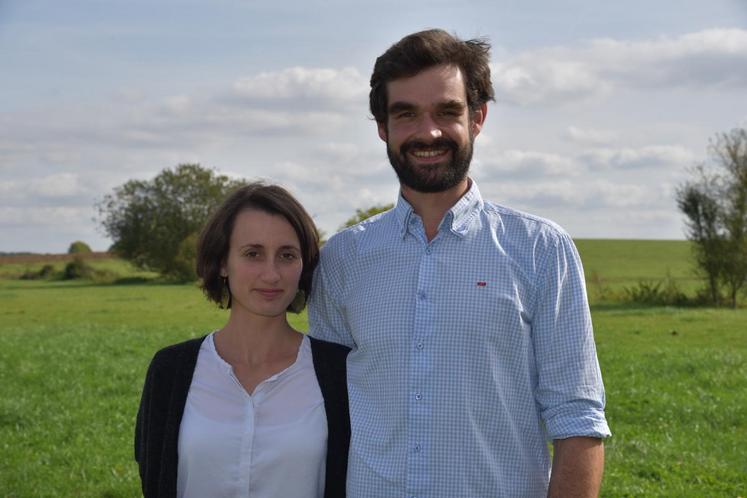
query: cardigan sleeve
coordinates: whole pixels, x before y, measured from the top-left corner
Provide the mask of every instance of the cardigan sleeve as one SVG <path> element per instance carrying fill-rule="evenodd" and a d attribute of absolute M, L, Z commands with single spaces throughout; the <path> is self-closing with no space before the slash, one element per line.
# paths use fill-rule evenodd
<path fill-rule="evenodd" d="M 135 459 L 138 464 L 143 496 L 147 498 L 153 496 L 176 496 L 176 476 L 178 452 L 177 448 L 179 427 L 201 343 L 205 337 L 201 337 L 162 349 L 155 354 L 148 369 L 135 424 L 135 438 L 134 445 Z"/>
<path fill-rule="evenodd" d="M 163 426 L 168 416 L 165 406 L 160 401 L 168 397 L 168 393 L 171 389 L 170 383 L 163 375 L 163 363 L 168 362 L 165 350 L 160 350 L 153 358 L 148 368 L 136 420 L 135 435 L 135 459 L 138 463 L 141 485 L 144 496 L 149 496 L 148 490 L 155 488 L 160 472 L 160 457 L 163 446 Z"/>
<path fill-rule="evenodd" d="M 315 373 L 323 395 L 328 427 L 328 444 L 326 464 L 325 493 L 325 498 L 344 498 L 345 494 L 349 444 L 351 431 L 350 426 L 348 400 L 346 372 L 346 360 L 350 348 L 345 346 L 316 339 L 310 336 Z"/>

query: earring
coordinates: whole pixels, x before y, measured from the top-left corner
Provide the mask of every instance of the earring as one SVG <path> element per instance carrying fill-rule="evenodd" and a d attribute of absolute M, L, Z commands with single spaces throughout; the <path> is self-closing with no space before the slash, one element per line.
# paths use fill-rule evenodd
<path fill-rule="evenodd" d="M 306 297 L 305 293 L 302 289 L 298 289 L 294 298 L 289 305 L 287 309 L 294 313 L 300 313 L 304 308 L 306 304 Z"/>
<path fill-rule="evenodd" d="M 227 296 L 227 301 L 225 305 L 221 306 L 224 309 L 231 309 L 232 298 L 229 284 L 228 277 L 221 275 L 221 279 L 223 283 L 223 288 L 221 292 L 222 296 Z"/>

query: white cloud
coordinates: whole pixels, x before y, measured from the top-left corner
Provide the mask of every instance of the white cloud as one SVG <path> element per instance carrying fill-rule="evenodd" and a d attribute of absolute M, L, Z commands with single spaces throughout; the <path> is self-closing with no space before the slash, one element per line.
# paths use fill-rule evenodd
<path fill-rule="evenodd" d="M 654 185 L 615 183 L 605 180 L 580 181 L 560 180 L 558 181 L 539 181 L 531 184 L 517 181 L 497 182 L 480 183 L 481 187 L 486 193 L 486 198 L 503 199 L 502 203 L 519 206 L 534 212 L 546 212 L 550 209 L 561 208 L 565 210 L 594 210 L 614 208 L 639 209 L 644 210 L 661 202 L 660 188 Z"/>
<path fill-rule="evenodd" d="M 655 168 L 668 166 L 683 167 L 691 165 L 695 160 L 696 156 L 687 148 L 677 145 L 654 145 L 638 148 L 602 148 L 590 149 L 581 153 L 578 159 L 588 164 L 592 168 L 610 168 L 623 169 L 646 168 Z"/>
<path fill-rule="evenodd" d="M 56 197 L 68 197 L 78 195 L 86 190 L 80 185 L 78 175 L 71 173 L 60 173 L 31 181 L 30 190 L 34 193 L 42 196 L 55 198 Z"/>
<path fill-rule="evenodd" d="M 67 226 L 74 225 L 79 226 L 83 225 L 88 226 L 91 215 L 90 208 L 66 207 L 8 207 L 0 206 L 0 225 L 18 226 L 31 225 L 50 227 Z"/>
<path fill-rule="evenodd" d="M 606 145 L 618 139 L 618 134 L 614 132 L 596 129 L 584 129 L 574 126 L 569 126 L 566 130 L 564 136 L 569 139 L 577 143 L 587 145 Z"/>
<path fill-rule="evenodd" d="M 609 39 L 594 40 L 580 47 L 554 47 L 525 52 L 511 59 L 494 63 L 493 78 L 498 100 L 520 105 L 539 104 L 559 104 L 607 94 L 616 88 L 670 89 L 675 88 L 720 89 L 725 88 L 739 89 L 747 86 L 747 30 L 735 29 L 710 29 L 674 37 L 663 36 L 653 40 L 635 41 L 621 41 Z"/>
<path fill-rule="evenodd" d="M 279 101 L 303 101 L 310 105 L 315 106 L 320 103 L 343 103 L 358 102 L 366 96 L 368 85 L 366 80 L 355 68 L 349 67 L 340 69 L 322 68 L 290 67 L 277 72 L 264 72 L 257 75 L 243 78 L 235 82 L 233 86 L 233 92 L 236 97 L 249 100 L 253 103 L 264 105 Z"/>
<path fill-rule="evenodd" d="M 580 173 L 579 165 L 572 159 L 558 154 L 534 151 L 510 149 L 503 151 L 481 154 L 485 159 L 480 161 L 477 166 L 481 175 L 494 176 L 492 175 L 526 176 L 534 178 L 545 176 L 574 176 Z"/>
<path fill-rule="evenodd" d="M 594 70 L 595 68 L 584 62 L 559 58 L 550 53 L 535 53 L 522 56 L 516 60 L 505 63 L 495 63 L 492 68 L 492 80 L 497 93 L 496 97 L 499 102 L 506 102 L 523 105 L 551 102 L 576 101 L 607 90 L 608 85 Z"/>

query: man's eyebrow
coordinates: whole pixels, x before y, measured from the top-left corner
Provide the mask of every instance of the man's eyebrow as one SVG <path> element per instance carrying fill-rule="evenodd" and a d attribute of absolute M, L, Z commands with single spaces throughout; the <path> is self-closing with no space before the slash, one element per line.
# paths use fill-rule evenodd
<path fill-rule="evenodd" d="M 451 100 L 445 102 L 439 103 L 437 107 L 440 109 L 457 110 L 461 111 L 466 108 L 466 103 L 460 100 Z"/>
<path fill-rule="evenodd" d="M 394 114 L 400 112 L 407 111 L 411 111 L 417 108 L 415 105 L 411 103 L 401 101 L 397 101 L 388 106 L 388 112 Z"/>

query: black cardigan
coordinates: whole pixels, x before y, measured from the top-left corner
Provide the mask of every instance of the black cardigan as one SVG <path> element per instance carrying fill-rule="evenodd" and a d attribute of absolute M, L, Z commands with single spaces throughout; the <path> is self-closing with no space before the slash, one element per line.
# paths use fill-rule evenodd
<path fill-rule="evenodd" d="M 137 418 L 135 433 L 135 458 L 138 462 L 144 498 L 176 496 L 178 445 L 179 430 L 183 412 L 201 344 L 206 337 L 202 337 L 164 348 L 156 353 L 148 369 Z M 310 338 L 314 369 L 323 395 L 328 427 L 328 447 L 326 461 L 325 498 L 344 497 L 350 433 L 346 379 L 346 359 L 349 349 L 343 346 Z"/>

